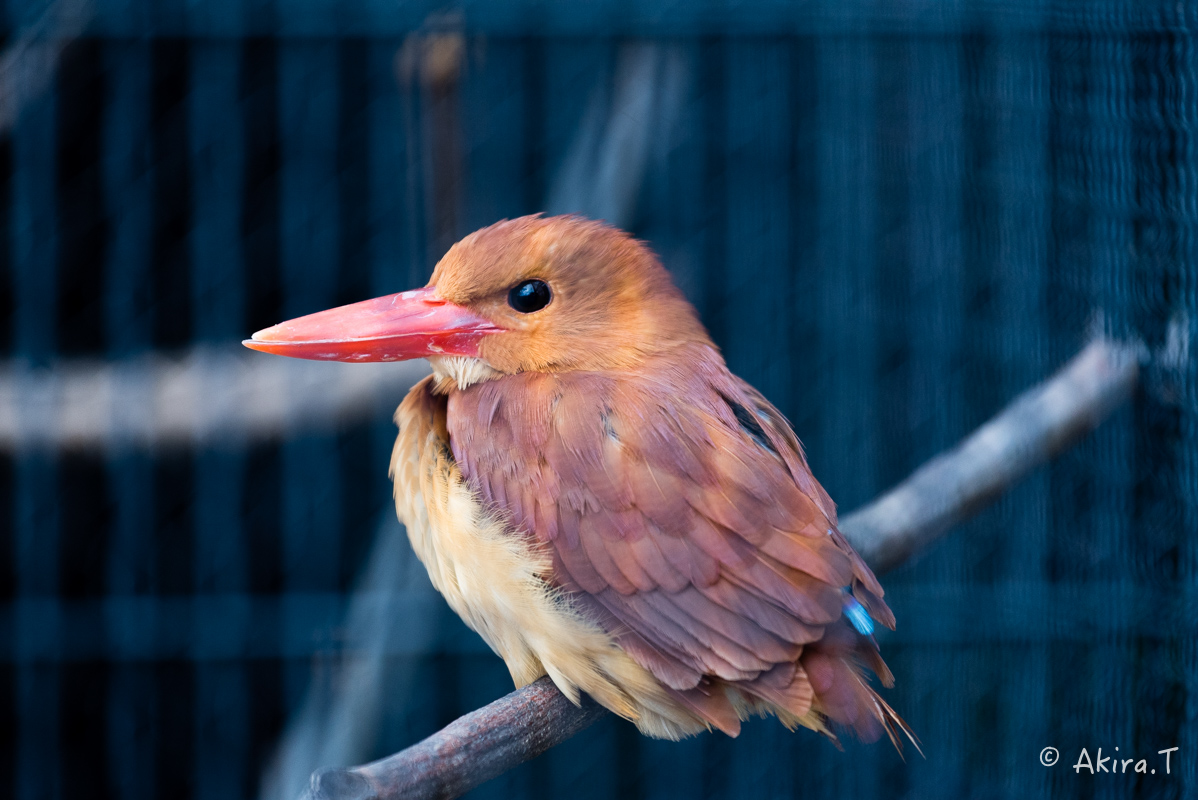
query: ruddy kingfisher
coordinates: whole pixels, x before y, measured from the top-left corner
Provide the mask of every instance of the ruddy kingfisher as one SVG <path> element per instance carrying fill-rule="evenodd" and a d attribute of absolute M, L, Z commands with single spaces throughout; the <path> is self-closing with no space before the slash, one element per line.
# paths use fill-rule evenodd
<path fill-rule="evenodd" d="M 578 217 L 537 216 L 500 222 L 461 239 L 437 264 L 428 286 L 305 316 L 257 332 L 244 345 L 268 353 L 318 360 L 385 361 L 427 358 L 433 374 L 414 386 L 395 412 L 399 431 L 390 466 L 398 515 L 433 583 L 456 612 L 505 660 L 517 687 L 546 675 L 576 704 L 582 691 L 650 736 L 674 740 L 712 727 L 734 737 L 750 714 L 774 714 L 791 729 L 799 724 L 831 736 L 847 728 L 866 741 L 911 732 L 865 678 L 869 667 L 887 687 L 894 683 L 872 636 L 874 624 L 895 625 L 878 580 L 838 530 L 835 506 L 809 469 L 801 444 L 784 416 L 749 384 L 732 374 L 692 308 L 653 253 L 623 231 Z"/>

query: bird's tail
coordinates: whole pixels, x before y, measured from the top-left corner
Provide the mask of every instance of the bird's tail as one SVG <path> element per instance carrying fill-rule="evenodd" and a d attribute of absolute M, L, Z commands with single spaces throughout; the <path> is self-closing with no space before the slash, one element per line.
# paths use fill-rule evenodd
<path fill-rule="evenodd" d="M 849 729 L 864 742 L 876 741 L 885 733 L 901 755 L 904 749 L 903 736 L 922 754 L 918 738 L 910 727 L 868 682 L 862 665 L 867 666 L 876 673 L 885 687 L 893 686 L 893 676 L 881 658 L 872 637 L 857 636 L 844 625 L 845 630 L 831 630 L 820 643 L 807 647 L 799 662 L 811 685 L 814 695 L 810 713 L 798 721 L 823 733 L 838 743 L 836 729 Z"/>

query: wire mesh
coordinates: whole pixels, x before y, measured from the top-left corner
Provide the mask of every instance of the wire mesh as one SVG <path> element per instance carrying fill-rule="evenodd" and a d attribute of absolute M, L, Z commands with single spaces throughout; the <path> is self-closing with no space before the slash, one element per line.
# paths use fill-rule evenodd
<path fill-rule="evenodd" d="M 815 4 L 801 12 L 770 4 L 467 4 L 458 15 L 431 15 L 420 4 L 102 4 L 88 6 L 88 28 L 36 34 L 62 52 L 5 61 L 6 83 L 48 68 L 44 89 L 24 93 L 0 144 L 0 355 L 43 378 L 81 356 L 122 365 L 142 354 L 222 346 L 286 317 L 425 283 L 435 261 L 455 238 L 498 219 L 544 210 L 601 215 L 649 241 L 695 304 L 733 367 L 789 415 L 817 474 L 843 509 L 855 508 L 961 437 L 1080 348 L 1095 330 L 1144 343 L 1147 380 L 1133 407 L 885 582 L 900 625 L 881 645 L 899 683 L 887 697 L 923 738 L 926 761 L 850 744 L 843 753 L 813 736 L 754 721 L 735 742 L 714 734 L 678 744 L 649 741 L 614 719 L 474 792 L 472 797 L 1117 796 L 1187 797 L 1198 784 L 1194 629 L 1198 472 L 1195 356 L 1198 90 L 1192 10 L 1169 3 Z M 293 797 L 317 755 L 362 761 L 400 748 L 511 688 L 505 667 L 436 600 L 389 522 L 386 466 L 393 429 L 384 410 L 317 427 L 240 431 L 219 441 L 11 448 L 0 455 L 0 792 L 15 797 Z M 1082 747 L 1145 757 L 1177 745 L 1170 775 L 1079 775 L 1069 766 Z M 53 401 L 53 389 L 27 390 L 12 370 L 17 413 Z M 9 4 L 9 54 L 34 12 Z M 1039 765 L 1041 747 L 1062 750 L 1055 769 Z"/>

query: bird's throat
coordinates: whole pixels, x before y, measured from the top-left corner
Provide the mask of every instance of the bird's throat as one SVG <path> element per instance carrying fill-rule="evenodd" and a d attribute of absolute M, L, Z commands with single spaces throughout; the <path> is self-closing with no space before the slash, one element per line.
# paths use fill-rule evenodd
<path fill-rule="evenodd" d="M 433 370 L 436 392 L 443 394 L 454 388 L 464 390 L 470 386 L 499 377 L 503 375 L 480 358 L 463 356 L 434 356 L 427 358 Z"/>

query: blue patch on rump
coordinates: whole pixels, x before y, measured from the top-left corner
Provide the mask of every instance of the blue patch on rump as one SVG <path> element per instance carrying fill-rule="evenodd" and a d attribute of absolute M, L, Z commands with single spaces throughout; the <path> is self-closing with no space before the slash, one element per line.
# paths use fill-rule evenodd
<path fill-rule="evenodd" d="M 845 615 L 856 630 L 863 635 L 872 635 L 874 631 L 874 622 L 864 607 L 846 590 L 844 602 L 844 611 Z"/>

